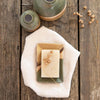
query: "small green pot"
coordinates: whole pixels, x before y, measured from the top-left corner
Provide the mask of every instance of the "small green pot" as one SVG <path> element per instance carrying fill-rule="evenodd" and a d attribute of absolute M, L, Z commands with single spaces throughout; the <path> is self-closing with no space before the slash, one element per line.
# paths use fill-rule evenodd
<path fill-rule="evenodd" d="M 65 0 L 33 0 L 33 9 L 39 14 L 40 18 L 44 19 L 42 20 L 51 21 L 56 20 L 62 16 L 66 8 L 66 5 Z"/>
<path fill-rule="evenodd" d="M 40 21 L 39 16 L 36 14 L 37 13 L 31 10 L 28 10 L 26 11 L 21 15 L 20 20 L 21 25 L 26 31 L 31 32 L 35 31 L 40 25 Z"/>

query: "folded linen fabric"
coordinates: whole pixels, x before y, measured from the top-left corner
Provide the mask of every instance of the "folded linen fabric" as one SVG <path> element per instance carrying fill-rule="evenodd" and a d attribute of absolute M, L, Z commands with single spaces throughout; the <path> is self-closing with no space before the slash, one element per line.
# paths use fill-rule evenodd
<path fill-rule="evenodd" d="M 56 32 L 49 29 L 43 26 L 41 28 L 34 32 L 30 35 L 26 37 L 25 45 L 21 60 L 21 69 L 24 81 L 24 84 L 32 89 L 38 95 L 44 97 L 62 98 L 66 98 L 69 97 L 71 85 L 72 76 L 75 69 L 76 63 L 80 54 L 81 53 L 74 48 L 62 37 Z M 43 83 L 37 82 L 36 77 L 36 47 L 38 43 L 54 43 L 63 44 L 64 46 L 63 69 L 63 75 L 64 81 L 61 83 Z"/>

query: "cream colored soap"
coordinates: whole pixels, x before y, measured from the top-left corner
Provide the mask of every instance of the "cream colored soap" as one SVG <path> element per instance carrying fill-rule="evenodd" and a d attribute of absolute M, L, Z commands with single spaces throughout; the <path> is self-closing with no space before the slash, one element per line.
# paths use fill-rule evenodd
<path fill-rule="evenodd" d="M 41 77 L 46 78 L 58 78 L 59 76 L 59 68 L 60 54 L 59 50 L 42 50 L 41 61 L 42 65 L 41 63 Z"/>

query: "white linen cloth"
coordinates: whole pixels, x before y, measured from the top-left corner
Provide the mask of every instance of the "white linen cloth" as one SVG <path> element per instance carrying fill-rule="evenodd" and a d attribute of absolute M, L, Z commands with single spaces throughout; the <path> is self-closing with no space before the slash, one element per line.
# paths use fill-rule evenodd
<path fill-rule="evenodd" d="M 26 37 L 25 45 L 21 60 L 21 69 L 24 81 L 24 84 L 29 87 L 34 91 L 35 91 L 37 95 L 44 97 L 62 98 L 64 98 L 69 97 L 71 85 L 72 76 L 75 69 L 76 63 L 80 54 L 80 52 L 75 49 L 62 37 L 56 32 L 49 29 L 43 26 L 41 28 L 34 32 L 30 35 Z M 62 83 L 41 83 L 36 81 L 36 47 L 38 43 L 56 43 L 63 44 L 64 46 L 64 53 L 63 70 L 63 74 L 64 82 Z"/>

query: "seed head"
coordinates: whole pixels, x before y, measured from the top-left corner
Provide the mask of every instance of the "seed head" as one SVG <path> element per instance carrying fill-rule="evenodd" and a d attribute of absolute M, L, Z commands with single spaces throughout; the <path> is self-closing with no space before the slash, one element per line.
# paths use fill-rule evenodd
<path fill-rule="evenodd" d="M 81 28 L 84 28 L 84 24 L 83 25 L 82 23 Z"/>
<path fill-rule="evenodd" d="M 79 17 L 83 17 L 83 15 L 79 14 L 78 13 Z"/>
<path fill-rule="evenodd" d="M 76 12 L 74 12 L 73 15 L 76 15 Z"/>
<path fill-rule="evenodd" d="M 92 16 L 91 14 L 91 18 L 95 18 L 95 17 L 94 13 Z"/>
<path fill-rule="evenodd" d="M 81 23 L 83 23 L 83 20 L 81 19 L 78 21 Z"/>
<path fill-rule="evenodd" d="M 88 13 L 91 13 L 91 10 L 88 10 Z"/>
<path fill-rule="evenodd" d="M 91 20 L 93 23 L 95 19 L 93 18 Z"/>
<path fill-rule="evenodd" d="M 89 21 L 89 24 L 93 23 L 91 22 L 93 21 Z"/>
<path fill-rule="evenodd" d="M 82 8 L 86 10 L 87 8 L 87 6 L 85 6 Z"/>
<path fill-rule="evenodd" d="M 91 16 L 91 13 L 88 13 L 88 16 Z"/>
<path fill-rule="evenodd" d="M 78 11 L 77 13 L 76 11 L 76 15 L 79 15 Z"/>

